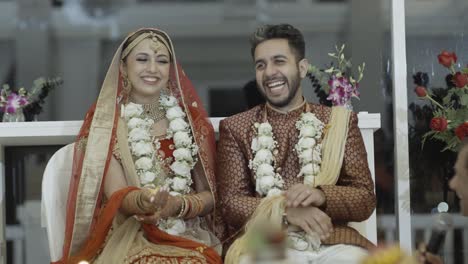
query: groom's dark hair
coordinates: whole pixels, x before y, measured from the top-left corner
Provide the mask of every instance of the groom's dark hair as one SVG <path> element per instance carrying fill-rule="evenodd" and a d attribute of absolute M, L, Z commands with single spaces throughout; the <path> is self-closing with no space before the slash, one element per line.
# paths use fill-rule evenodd
<path fill-rule="evenodd" d="M 305 56 L 305 43 L 304 38 L 301 32 L 296 28 L 291 25 L 287 24 L 280 24 L 276 25 L 265 25 L 258 28 L 252 35 L 250 39 L 251 47 L 251 55 L 254 59 L 255 50 L 258 45 L 263 42 L 267 40 L 276 39 L 286 39 L 289 45 L 296 57 L 297 61 L 302 60 Z"/>

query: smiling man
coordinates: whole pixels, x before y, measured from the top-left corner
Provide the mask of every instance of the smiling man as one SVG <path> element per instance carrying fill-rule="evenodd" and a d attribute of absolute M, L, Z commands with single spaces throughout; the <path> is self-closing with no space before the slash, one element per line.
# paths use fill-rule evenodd
<path fill-rule="evenodd" d="M 303 96 L 301 81 L 306 75 L 309 64 L 305 57 L 305 45 L 302 33 L 288 24 L 260 26 L 251 38 L 252 47 L 251 52 L 255 68 L 257 85 L 266 102 L 247 111 L 225 119 L 220 124 L 220 136 L 218 145 L 217 178 L 220 201 L 219 205 L 227 225 L 230 236 L 235 237 L 243 227 L 263 200 L 282 195 L 285 202 L 283 219 L 288 226 L 288 237 L 296 239 L 287 253 L 296 263 L 357 263 L 374 245 L 346 224 L 351 221 L 362 221 L 368 218 L 375 208 L 375 197 L 373 184 L 367 162 L 367 156 L 360 131 L 357 125 L 357 115 L 343 108 L 331 108 L 306 102 Z"/>

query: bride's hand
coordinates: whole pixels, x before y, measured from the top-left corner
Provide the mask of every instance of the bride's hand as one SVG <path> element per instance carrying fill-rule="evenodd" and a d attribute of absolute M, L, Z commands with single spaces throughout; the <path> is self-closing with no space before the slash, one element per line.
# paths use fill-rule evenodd
<path fill-rule="evenodd" d="M 180 196 L 169 196 L 167 201 L 160 214 L 160 219 L 165 219 L 171 217 L 176 217 L 180 212 L 182 206 L 183 200 Z"/>
<path fill-rule="evenodd" d="M 134 215 L 134 218 L 138 221 L 147 224 L 158 224 L 161 218 L 160 216 L 160 212 L 158 211 L 151 215 Z"/>
<path fill-rule="evenodd" d="M 155 194 L 153 190 L 147 189 L 141 189 L 144 193 L 142 201 L 144 203 L 143 207 L 148 209 L 148 211 L 153 212 L 157 212 L 161 210 L 162 208 L 166 207 L 166 205 L 170 196 L 168 188 L 164 187 L 161 187 Z"/>
<path fill-rule="evenodd" d="M 166 219 L 170 217 L 174 217 L 178 215 L 181 209 L 182 203 L 183 202 L 181 198 L 180 197 L 168 195 L 167 200 L 164 207 L 160 210 L 150 215 L 136 215 L 134 216 L 137 221 L 148 224 L 156 224 L 162 219 Z"/>

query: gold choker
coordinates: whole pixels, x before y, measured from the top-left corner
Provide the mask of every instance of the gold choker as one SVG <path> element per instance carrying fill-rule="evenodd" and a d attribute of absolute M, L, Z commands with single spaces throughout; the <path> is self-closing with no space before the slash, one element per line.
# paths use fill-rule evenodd
<path fill-rule="evenodd" d="M 154 120 L 155 124 L 156 123 L 165 118 L 165 114 L 166 114 L 164 110 L 160 108 L 159 101 L 156 101 L 156 102 L 148 104 L 142 104 L 143 109 L 146 116 Z"/>

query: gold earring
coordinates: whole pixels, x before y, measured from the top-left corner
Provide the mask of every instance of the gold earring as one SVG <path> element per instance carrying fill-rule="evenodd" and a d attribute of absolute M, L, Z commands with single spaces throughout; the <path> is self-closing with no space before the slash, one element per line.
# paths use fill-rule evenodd
<path fill-rule="evenodd" d="M 124 74 L 122 78 L 123 80 L 123 89 L 128 93 L 129 93 L 131 89 L 131 85 L 130 85 L 128 77 L 125 75 Z"/>

